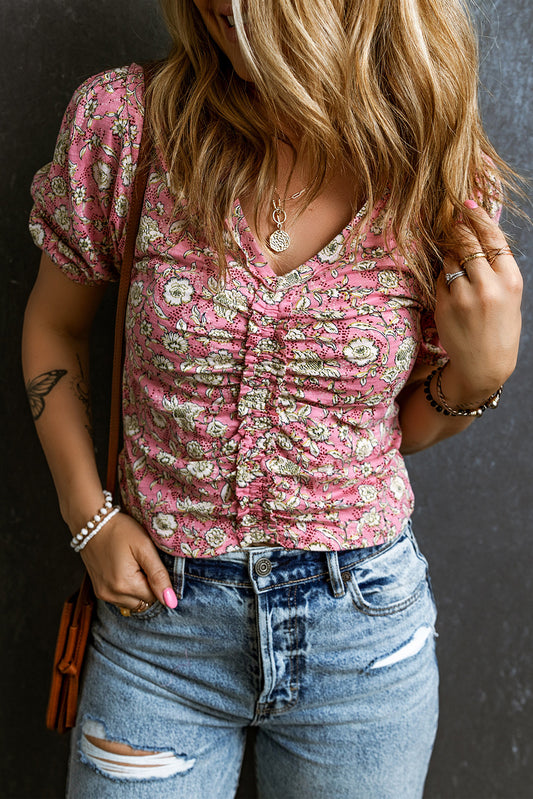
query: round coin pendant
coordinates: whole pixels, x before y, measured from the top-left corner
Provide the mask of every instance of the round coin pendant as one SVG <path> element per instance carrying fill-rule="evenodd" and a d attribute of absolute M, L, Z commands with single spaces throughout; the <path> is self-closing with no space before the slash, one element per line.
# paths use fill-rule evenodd
<path fill-rule="evenodd" d="M 290 245 L 290 238 L 287 232 L 282 230 L 276 230 L 270 235 L 269 240 L 269 245 L 272 250 L 276 252 L 282 252 L 286 250 Z"/>

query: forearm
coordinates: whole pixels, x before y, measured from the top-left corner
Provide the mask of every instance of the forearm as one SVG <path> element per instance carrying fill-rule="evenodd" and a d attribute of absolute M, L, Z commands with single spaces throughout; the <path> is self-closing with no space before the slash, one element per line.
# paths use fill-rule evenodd
<path fill-rule="evenodd" d="M 86 337 L 68 336 L 39 323 L 30 313 L 25 320 L 23 339 L 23 372 L 37 431 L 56 487 L 62 516 L 72 532 L 77 532 L 102 504 L 102 487 L 96 464 L 90 429 L 91 423 L 88 390 L 88 341 Z"/>
<path fill-rule="evenodd" d="M 446 416 L 436 411 L 427 400 L 424 391 L 423 380 L 408 387 L 406 394 L 401 400 L 399 420 L 402 433 L 401 453 L 405 455 L 409 455 L 427 448 L 466 429 L 472 422 L 475 417 L 456 417 Z"/>
<path fill-rule="evenodd" d="M 440 412 L 429 402 L 424 389 L 424 378 L 419 378 L 405 388 L 399 398 L 400 414 L 399 419 L 402 432 L 401 453 L 411 454 L 429 447 L 466 429 L 474 420 L 476 416 L 451 416 Z M 450 362 L 442 374 L 442 388 L 448 404 L 455 409 L 474 409 L 482 406 L 498 386 L 492 385 L 481 388 L 474 387 Z M 433 399 L 437 397 L 435 376 L 430 382 L 430 392 Z"/>

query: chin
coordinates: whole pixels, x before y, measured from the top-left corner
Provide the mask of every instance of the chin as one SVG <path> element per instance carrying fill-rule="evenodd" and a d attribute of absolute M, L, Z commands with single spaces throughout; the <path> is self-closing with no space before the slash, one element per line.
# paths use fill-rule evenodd
<path fill-rule="evenodd" d="M 241 59 L 235 59 L 231 58 L 229 54 L 225 52 L 229 67 L 231 68 L 238 77 L 247 82 L 251 82 L 250 76 L 245 65 Z"/>
<path fill-rule="evenodd" d="M 246 82 L 250 83 L 252 82 L 248 72 L 247 72 L 245 68 L 235 68 L 235 66 L 234 65 L 234 70 L 235 72 L 238 76 L 240 78 Z"/>

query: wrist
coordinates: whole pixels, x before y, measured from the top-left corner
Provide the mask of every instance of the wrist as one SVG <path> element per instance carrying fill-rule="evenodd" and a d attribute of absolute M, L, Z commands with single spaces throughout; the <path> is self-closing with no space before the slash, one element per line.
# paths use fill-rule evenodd
<path fill-rule="evenodd" d="M 496 384 L 494 380 L 477 380 L 470 375 L 466 375 L 456 368 L 452 361 L 448 361 L 442 369 L 440 377 L 440 384 L 442 392 L 448 404 L 453 408 L 467 410 L 479 408 L 491 397 L 497 393 L 502 384 Z M 432 380 L 432 393 L 436 383 L 437 377 Z"/>
<path fill-rule="evenodd" d="M 100 486 L 94 486 L 94 487 L 81 493 L 72 492 L 69 496 L 67 500 L 60 503 L 60 508 L 62 517 L 69 529 L 72 536 L 76 536 L 98 512 L 103 506 L 105 502 L 104 489 Z"/>
<path fill-rule="evenodd" d="M 71 545 L 76 552 L 81 552 L 85 547 L 117 513 L 121 510 L 119 505 L 113 506 L 112 499 L 112 495 L 107 489 L 104 493 L 104 503 L 98 511 L 86 524 L 71 540 Z"/>

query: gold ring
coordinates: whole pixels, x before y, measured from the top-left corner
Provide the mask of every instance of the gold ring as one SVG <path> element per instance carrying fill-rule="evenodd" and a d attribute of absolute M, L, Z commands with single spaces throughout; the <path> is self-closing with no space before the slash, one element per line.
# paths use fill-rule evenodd
<path fill-rule="evenodd" d="M 459 262 L 459 267 L 461 268 L 467 263 L 472 260 L 481 258 L 486 259 L 487 257 L 485 252 L 476 252 L 467 256 Z"/>
<path fill-rule="evenodd" d="M 149 608 L 151 604 L 141 599 L 135 608 L 131 610 L 131 614 L 136 614 L 141 612 Z"/>
<path fill-rule="evenodd" d="M 118 606 L 120 607 L 118 608 L 120 612 L 123 617 L 129 617 L 131 614 L 131 610 L 125 607 Z"/>
<path fill-rule="evenodd" d="M 496 258 L 505 253 L 513 256 L 512 251 L 509 246 L 505 246 L 498 249 L 493 249 L 487 250 L 486 256 L 488 261 L 491 267 Z"/>

